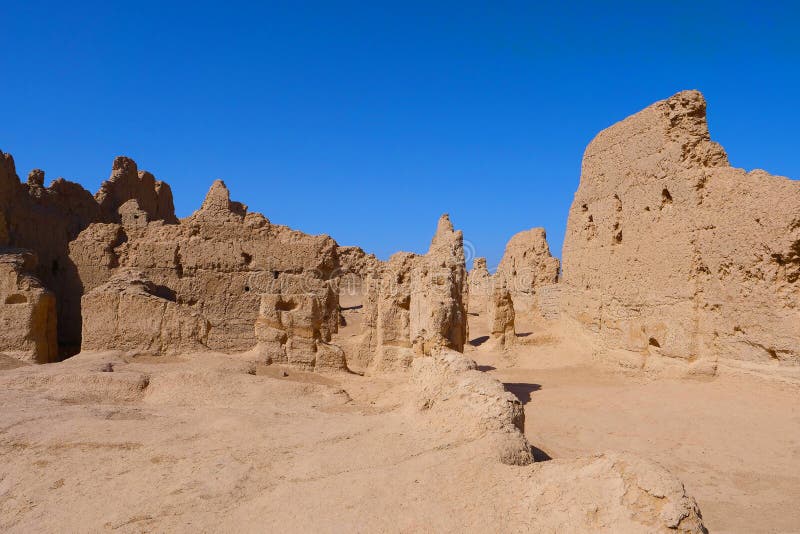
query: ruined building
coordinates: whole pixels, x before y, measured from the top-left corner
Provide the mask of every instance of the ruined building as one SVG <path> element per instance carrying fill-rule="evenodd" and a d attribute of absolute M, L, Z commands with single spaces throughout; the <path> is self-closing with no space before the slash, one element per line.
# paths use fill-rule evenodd
<path fill-rule="evenodd" d="M 372 372 L 390 372 L 408 369 L 415 355 L 427 355 L 437 348 L 447 348 L 462 352 L 468 337 L 466 310 L 468 291 L 463 245 L 462 231 L 455 231 L 447 215 L 442 215 L 427 254 L 419 255 L 402 252 L 393 255 L 369 281 L 364 299 L 362 340 L 356 356 L 366 363 Z"/>
<path fill-rule="evenodd" d="M 58 179 L 45 189 L 43 172 L 33 171 L 26 184 L 19 181 L 11 155 L 0 153 L 0 251 L 4 264 L 0 317 L 21 332 L 6 330 L 9 341 L 2 339 L 1 352 L 40 362 L 53 361 L 81 350 L 114 349 L 158 353 L 197 350 L 237 351 L 250 349 L 259 342 L 255 324 L 263 307 L 262 294 L 313 293 L 318 296 L 318 337 L 324 341 L 338 328 L 337 244 L 328 236 L 311 236 L 269 223 L 261 214 L 248 213 L 245 205 L 231 201 L 224 183 L 215 181 L 200 209 L 182 221 L 175 217 L 170 187 L 137 167 L 133 161 L 124 157 L 115 159 L 111 176 L 94 196 L 77 184 Z"/>
<path fill-rule="evenodd" d="M 556 284 L 559 278 L 559 260 L 551 255 L 544 228 L 533 228 L 514 235 L 507 244 L 502 258 L 494 276 L 503 278 L 518 310 L 540 314 L 540 307 L 538 303 L 538 295 L 542 288 Z"/>
<path fill-rule="evenodd" d="M 354 278 L 367 286 L 363 339 L 352 357 L 374 369 L 407 370 L 414 355 L 428 354 L 439 347 L 462 351 L 467 339 L 466 312 L 467 288 L 462 236 L 443 215 L 426 256 L 400 253 L 385 263 L 355 247 L 340 247 L 328 236 L 311 236 L 274 224 L 231 198 L 223 181 L 215 181 L 198 211 L 181 221 L 175 217 L 170 188 L 123 156 L 115 160 L 110 178 L 94 197 L 78 185 L 60 179 L 44 189 L 44 174 L 35 170 L 27 184 L 20 183 L 11 156 L 3 154 L 0 179 L 0 277 L 0 318 L 5 326 L 0 342 L 0 351 L 16 357 L 44 363 L 84 350 L 117 350 L 151 354 L 188 353 L 209 350 L 228 352 L 255 351 L 263 360 L 311 369 L 347 369 L 345 351 L 329 342 L 343 320 L 339 305 L 340 283 Z"/>
<path fill-rule="evenodd" d="M 722 147 L 710 139 L 706 118 L 706 101 L 698 91 L 685 91 L 657 103 L 601 132 L 585 150 L 579 187 L 570 210 L 563 252 L 563 306 L 566 316 L 596 336 L 602 355 L 636 367 L 659 367 L 672 363 L 707 372 L 719 363 L 798 365 L 800 356 L 800 183 L 759 170 L 749 172 L 731 167 Z"/>
<path fill-rule="evenodd" d="M 11 155 L 0 154 L 0 353 L 43 364 L 85 350 L 117 349 L 158 354 L 210 350 L 229 352 L 256 350 L 265 359 L 309 368 L 344 368 L 348 359 L 371 372 L 406 370 L 414 358 L 445 347 L 461 352 L 468 339 L 467 312 L 491 315 L 493 335 L 513 340 L 513 314 L 527 313 L 553 320 L 560 318 L 590 335 L 599 355 L 630 367 L 652 369 L 671 367 L 711 373 L 719 365 L 783 367 L 800 365 L 800 183 L 758 170 L 749 172 L 731 167 L 724 149 L 710 139 L 702 94 L 687 90 L 651 106 L 598 134 L 585 151 L 579 187 L 570 210 L 563 252 L 563 273 L 548 247 L 544 230 L 538 227 L 513 236 L 494 276 L 480 260 L 467 279 L 462 236 L 443 215 L 426 255 L 398 253 L 385 263 L 355 247 L 341 247 L 327 235 L 312 236 L 277 225 L 232 199 L 223 181 L 214 182 L 199 210 L 180 221 L 175 215 L 171 189 L 125 157 L 115 159 L 110 177 L 94 196 L 77 184 L 58 178 L 45 188 L 43 171 L 35 170 L 21 183 Z M 358 299 L 363 291 L 362 334 L 344 351 L 329 342 L 344 320 L 339 301 L 343 282 Z"/>
<path fill-rule="evenodd" d="M 0 251 L 0 345 L 4 353 L 21 360 L 39 363 L 53 362 L 57 357 L 56 348 L 56 299 L 52 292 L 46 289 L 37 277 L 30 274 L 36 270 L 36 256 L 27 251 L 7 249 Z"/>
<path fill-rule="evenodd" d="M 468 274 L 469 296 L 468 312 L 474 314 L 479 314 L 487 311 L 487 302 L 491 298 L 492 288 L 492 276 L 487 268 L 486 258 L 482 257 L 478 257 L 473 260 L 473 266 Z"/>
<path fill-rule="evenodd" d="M 505 348 L 514 345 L 516 341 L 514 301 L 504 279 L 498 277 L 495 282 L 489 306 L 490 339 L 500 348 Z"/>

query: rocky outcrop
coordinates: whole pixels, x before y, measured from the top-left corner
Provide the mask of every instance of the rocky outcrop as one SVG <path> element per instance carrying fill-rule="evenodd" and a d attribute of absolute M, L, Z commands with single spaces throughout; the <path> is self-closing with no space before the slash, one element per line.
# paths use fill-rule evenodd
<path fill-rule="evenodd" d="M 539 288 L 557 283 L 559 278 L 559 260 L 551 255 L 544 228 L 533 228 L 514 235 L 506 245 L 505 251 L 494 277 L 503 278 L 519 311 L 540 312 L 538 305 L 537 298 Z"/>
<path fill-rule="evenodd" d="M 48 363 L 56 360 L 58 355 L 56 332 L 56 303 L 55 296 L 43 286 L 41 282 L 30 273 L 35 270 L 36 259 L 33 253 L 26 251 L 0 248 L 0 346 L 5 354 L 24 361 L 39 363 Z"/>
<path fill-rule="evenodd" d="M 153 354 L 183 353 L 207 350 L 207 340 L 210 328 L 209 322 L 190 307 L 177 303 L 175 293 L 167 287 L 156 285 L 141 272 L 120 270 L 106 283 L 85 294 L 82 299 L 83 319 L 83 331 L 82 350 L 106 350 L 111 349 L 127 352 Z"/>
<path fill-rule="evenodd" d="M 362 323 L 363 335 L 359 359 L 368 359 L 371 372 L 390 372 L 408 369 L 415 355 L 430 354 L 432 350 L 444 347 L 461 352 L 468 336 L 467 328 L 466 305 L 468 288 L 463 248 L 463 237 L 461 231 L 455 231 L 447 215 L 443 215 L 439 221 L 437 229 L 427 254 L 423 256 L 403 252 L 393 255 L 378 274 L 370 279 L 364 298 Z"/>
<path fill-rule="evenodd" d="M 717 362 L 744 362 L 774 366 L 800 364 L 800 183 L 759 170 L 748 172 L 730 166 L 724 149 L 710 139 L 706 119 L 706 102 L 698 91 L 684 91 L 653 105 L 598 134 L 584 154 L 580 185 L 571 207 L 563 253 L 563 307 L 566 315 L 597 336 L 601 354 L 636 367 L 659 368 L 671 363 L 703 372 L 713 369 Z"/>

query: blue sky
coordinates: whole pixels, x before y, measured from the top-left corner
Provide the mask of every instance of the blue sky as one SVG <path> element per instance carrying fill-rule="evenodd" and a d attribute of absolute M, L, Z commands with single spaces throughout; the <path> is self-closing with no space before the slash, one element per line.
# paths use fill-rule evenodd
<path fill-rule="evenodd" d="M 701 89 L 708 100 L 711 136 L 725 147 L 734 166 L 800 178 L 800 31 L 800 7 L 792 2 L 550 2 L 367 2 L 189 3 L 130 2 L 2 2 L 0 149 L 14 155 L 21 178 L 35 166 L 46 170 L 48 181 L 62 175 L 94 191 L 108 175 L 114 155 L 126 154 L 173 187 L 179 217 L 197 209 L 213 179 L 224 178 L 234 197 L 274 221 L 311 233 L 327 233 L 344 245 L 358 245 L 384 259 L 397 250 L 425 251 L 440 214 L 447 211 L 475 250 L 495 266 L 510 235 L 533 226 L 545 226 L 554 255 L 560 255 L 568 209 L 578 184 L 583 148 L 600 129 L 682 89 Z"/>

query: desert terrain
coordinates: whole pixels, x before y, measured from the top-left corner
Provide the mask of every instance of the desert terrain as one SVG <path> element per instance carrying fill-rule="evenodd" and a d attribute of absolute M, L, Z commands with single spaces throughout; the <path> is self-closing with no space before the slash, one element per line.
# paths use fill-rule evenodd
<path fill-rule="evenodd" d="M 485 441 L 485 429 L 475 429 L 469 419 L 475 416 L 455 399 L 433 409 L 421 408 L 421 393 L 402 378 L 374 380 L 348 373 L 318 374 L 280 366 L 261 366 L 245 357 L 208 354 L 158 359 L 102 353 L 82 354 L 43 372 L 28 365 L 3 372 L 2 458 L 2 528 L 8 532 L 53 531 L 323 531 L 400 531 L 404 532 L 613 530 L 619 532 L 658 531 L 662 517 L 677 524 L 694 504 L 682 497 L 681 485 L 665 471 L 638 457 L 595 451 L 581 459 L 569 456 L 527 466 L 508 466 L 496 461 Z"/>
<path fill-rule="evenodd" d="M 529 321 L 520 325 L 521 345 L 512 351 L 498 352 L 479 345 L 465 353 L 490 375 L 497 378 L 526 405 L 526 436 L 545 459 L 578 457 L 609 451 L 626 451 L 657 462 L 667 468 L 684 483 L 687 493 L 695 497 L 703 513 L 704 526 L 711 532 L 796 532 L 800 526 L 800 513 L 796 505 L 800 496 L 800 386 L 737 370 L 721 373 L 712 378 L 651 378 L 611 367 L 592 357 L 592 346 L 574 333 L 560 330 L 558 325 Z M 471 317 L 470 327 L 479 344 L 488 329 L 482 317 Z"/>
<path fill-rule="evenodd" d="M 697 91 L 681 91 L 601 131 L 584 153 L 580 183 L 567 217 L 567 232 L 561 259 L 552 255 L 544 228 L 534 226 L 511 237 L 496 269 L 467 254 L 464 235 L 446 213 L 433 226 L 425 253 L 398 252 L 384 261 L 357 247 L 276 224 L 232 198 L 223 180 L 213 182 L 201 206 L 189 217 L 176 217 L 171 188 L 125 155 L 115 158 L 110 175 L 95 194 L 60 177 L 45 188 L 45 172 L 34 168 L 23 183 L 11 155 L 0 152 L 0 512 L 2 532 L 770 532 L 800 532 L 800 237 L 800 183 L 762 171 L 735 169 L 707 130 L 705 98 Z"/>
<path fill-rule="evenodd" d="M 796 503 L 800 495 L 800 421 L 797 405 L 798 386 L 737 372 L 710 378 L 645 378 L 592 359 L 591 347 L 546 321 L 521 321 L 518 346 L 507 352 L 490 347 L 485 316 L 470 316 L 472 343 L 464 353 L 478 363 L 478 370 L 500 380 L 525 406 L 525 432 L 537 462 L 528 466 L 508 466 L 490 460 L 480 438 L 461 420 L 467 413 L 432 414 L 420 409 L 418 395 L 403 378 L 366 378 L 356 373 L 310 373 L 287 366 L 258 364 L 245 355 L 202 354 L 167 357 L 129 357 L 108 351 L 72 357 L 44 376 L 32 366 L 3 361 L 2 381 L 2 526 L 4 531 L 306 531 L 525 531 L 558 532 L 566 530 L 637 532 L 659 530 L 636 522 L 632 510 L 610 514 L 606 510 L 626 500 L 625 461 L 655 461 L 679 478 L 702 510 L 704 526 L 711 532 L 793 532 L 800 521 Z M 349 324 L 338 333 L 342 343 L 359 333 L 359 304 L 350 296 Z"/>

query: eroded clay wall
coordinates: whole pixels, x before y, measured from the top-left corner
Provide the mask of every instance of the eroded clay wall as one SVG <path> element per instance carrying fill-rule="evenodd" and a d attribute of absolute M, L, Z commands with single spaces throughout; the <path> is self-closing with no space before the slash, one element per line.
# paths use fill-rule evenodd
<path fill-rule="evenodd" d="M 698 91 L 684 91 L 653 105 L 600 133 L 589 145 L 584 155 L 580 185 L 570 210 L 563 252 L 563 308 L 567 316 L 598 336 L 602 352 L 636 366 L 682 362 L 698 367 L 729 360 L 796 365 L 800 362 L 800 183 L 758 170 L 749 172 L 731 167 L 724 149 L 710 139 L 706 118 L 706 102 Z"/>

